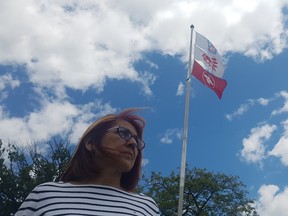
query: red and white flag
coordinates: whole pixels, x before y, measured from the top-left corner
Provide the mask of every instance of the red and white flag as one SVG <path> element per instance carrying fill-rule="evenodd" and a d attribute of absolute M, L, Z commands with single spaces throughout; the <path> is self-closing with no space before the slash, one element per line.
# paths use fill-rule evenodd
<path fill-rule="evenodd" d="M 225 67 L 217 50 L 211 42 L 206 38 L 200 34 L 196 32 L 196 38 L 194 48 L 194 62 L 192 70 L 192 74 L 200 81 L 205 85 L 214 91 L 221 100 L 223 92 L 227 85 L 226 80 L 220 78 L 223 76 Z"/>
<path fill-rule="evenodd" d="M 227 85 L 227 84 L 226 80 L 220 78 L 208 72 L 195 60 L 194 61 L 192 73 L 195 77 L 205 85 L 214 91 L 220 99 L 221 99 L 223 91 Z"/>
<path fill-rule="evenodd" d="M 200 34 L 196 32 L 195 49 L 194 54 L 194 58 L 199 61 L 203 62 L 204 66 L 204 69 L 216 76 L 221 78 L 223 76 L 225 68 L 220 56 L 217 50 L 214 46 L 207 38 Z"/>

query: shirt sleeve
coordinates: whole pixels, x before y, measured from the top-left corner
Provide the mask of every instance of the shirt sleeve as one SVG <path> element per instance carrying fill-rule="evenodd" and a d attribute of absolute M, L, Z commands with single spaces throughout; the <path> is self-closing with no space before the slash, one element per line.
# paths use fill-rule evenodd
<path fill-rule="evenodd" d="M 19 208 L 17 212 L 16 212 L 14 216 L 35 216 L 37 215 L 38 203 L 39 197 L 38 193 L 39 189 L 37 185 L 32 191 L 26 198 Z"/>

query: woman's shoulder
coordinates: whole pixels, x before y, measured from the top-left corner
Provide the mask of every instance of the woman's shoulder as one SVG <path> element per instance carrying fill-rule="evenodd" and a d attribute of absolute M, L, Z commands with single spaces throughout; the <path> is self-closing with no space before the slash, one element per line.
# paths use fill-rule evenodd
<path fill-rule="evenodd" d="M 36 188 L 40 188 L 51 187 L 62 187 L 66 185 L 67 185 L 67 183 L 61 182 L 54 182 L 50 181 L 52 182 L 45 182 L 40 184 L 36 186 Z"/>
<path fill-rule="evenodd" d="M 157 205 L 153 198 L 149 196 L 145 195 L 147 194 L 141 193 L 137 193 L 137 196 L 144 200 L 145 200 L 150 203 L 157 206 Z"/>
<path fill-rule="evenodd" d="M 45 182 L 38 185 L 34 188 L 32 192 L 37 193 L 39 193 L 43 191 L 54 191 L 58 189 L 68 187 L 69 185 L 68 183 L 60 182 L 54 182 L 50 181 L 52 182 Z"/>

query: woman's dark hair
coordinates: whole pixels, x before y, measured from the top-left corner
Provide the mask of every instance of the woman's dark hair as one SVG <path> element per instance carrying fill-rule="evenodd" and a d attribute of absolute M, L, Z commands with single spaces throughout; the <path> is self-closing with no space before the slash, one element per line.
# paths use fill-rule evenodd
<path fill-rule="evenodd" d="M 97 149 L 102 151 L 101 146 L 101 140 L 105 133 L 115 122 L 119 120 L 123 120 L 128 122 L 134 127 L 136 131 L 138 136 L 142 139 L 143 131 L 145 124 L 145 120 L 141 117 L 135 114 L 135 112 L 139 111 L 139 108 L 132 108 L 124 110 L 118 114 L 110 114 L 103 117 L 99 119 L 90 125 L 87 129 L 82 136 L 66 169 L 60 178 L 60 180 L 65 182 L 87 180 L 97 176 L 99 171 L 95 165 L 93 161 L 95 154 L 85 148 L 85 143 L 92 143 L 96 145 Z M 135 190 L 141 175 L 142 150 L 138 150 L 138 152 L 133 168 L 128 172 L 122 174 L 120 185 L 127 191 L 131 191 Z"/>

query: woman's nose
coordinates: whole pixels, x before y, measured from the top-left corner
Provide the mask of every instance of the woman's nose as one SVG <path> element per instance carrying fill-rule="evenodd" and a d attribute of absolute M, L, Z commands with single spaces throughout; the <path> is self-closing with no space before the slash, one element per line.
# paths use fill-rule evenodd
<path fill-rule="evenodd" d="M 137 147 L 137 143 L 134 137 L 133 137 L 127 142 L 127 146 L 130 148 L 135 149 L 133 148 Z"/>

